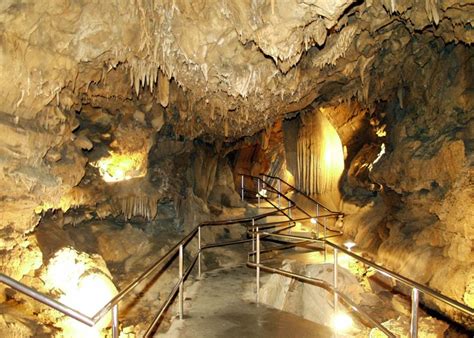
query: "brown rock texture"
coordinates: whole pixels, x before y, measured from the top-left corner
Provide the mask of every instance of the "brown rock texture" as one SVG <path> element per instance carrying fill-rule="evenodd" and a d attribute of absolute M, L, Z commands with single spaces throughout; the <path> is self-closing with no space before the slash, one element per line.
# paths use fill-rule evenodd
<path fill-rule="evenodd" d="M 202 0 L 70 1 L 3 0 L 0 4 L 0 225 L 1 270 L 21 277 L 37 267 L 34 263 L 11 272 L 12 256 L 39 258 L 28 237 L 45 213 L 53 213 L 55 227 L 74 226 L 94 218 L 117 217 L 150 221 L 165 216 L 176 221 L 176 231 L 221 211 L 216 205 L 239 206 L 238 198 L 231 187 L 229 163 L 256 175 L 262 171 L 281 175 L 293 170 L 296 151 L 288 151 L 297 141 L 298 134 L 281 119 L 299 119 L 305 114 L 320 113 L 336 128 L 344 148 L 345 171 L 337 185 L 347 215 L 345 229 L 361 247 L 373 251 L 382 262 L 473 307 L 473 217 L 474 77 L 473 30 L 474 5 L 471 1 L 347 0 L 230 1 Z M 93 164 L 113 152 L 124 155 L 139 151 L 146 159 L 147 174 L 114 184 L 104 184 Z M 472 326 L 472 319 L 450 313 L 455 319 Z M 194 207 L 195 214 L 183 212 Z"/>

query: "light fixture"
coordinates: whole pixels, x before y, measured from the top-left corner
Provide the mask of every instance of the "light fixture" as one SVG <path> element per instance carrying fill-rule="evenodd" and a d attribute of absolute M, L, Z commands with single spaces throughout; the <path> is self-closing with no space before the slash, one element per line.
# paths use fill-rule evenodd
<path fill-rule="evenodd" d="M 352 319 L 348 314 L 341 312 L 335 315 L 333 319 L 333 326 L 335 331 L 338 332 L 342 332 L 346 331 L 351 328 L 353 324 L 353 320 Z"/>
<path fill-rule="evenodd" d="M 262 197 L 266 198 L 268 197 L 267 194 L 267 190 L 265 189 L 261 189 L 256 195 L 256 197 Z"/>
<path fill-rule="evenodd" d="M 356 243 L 350 240 L 348 242 L 347 240 L 344 244 L 345 248 L 346 247 L 350 252 L 352 248 L 356 246 Z"/>
<path fill-rule="evenodd" d="M 310 221 L 312 224 L 317 224 L 317 219 L 315 218 L 311 218 Z"/>

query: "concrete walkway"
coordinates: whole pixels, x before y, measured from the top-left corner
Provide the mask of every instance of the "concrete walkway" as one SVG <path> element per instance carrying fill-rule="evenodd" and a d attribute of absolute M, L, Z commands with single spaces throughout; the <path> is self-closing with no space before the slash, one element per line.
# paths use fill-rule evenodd
<path fill-rule="evenodd" d="M 185 294 L 186 298 L 185 307 L 185 315 L 183 320 L 175 319 L 167 333 L 155 335 L 159 337 L 205 338 L 218 337 L 235 338 L 252 337 L 292 338 L 317 337 L 326 338 L 332 336 L 330 329 L 286 312 L 255 304 L 254 300 L 255 278 L 255 270 L 247 268 L 244 264 L 237 267 L 217 270 L 204 274 L 201 280 L 190 287 Z"/>

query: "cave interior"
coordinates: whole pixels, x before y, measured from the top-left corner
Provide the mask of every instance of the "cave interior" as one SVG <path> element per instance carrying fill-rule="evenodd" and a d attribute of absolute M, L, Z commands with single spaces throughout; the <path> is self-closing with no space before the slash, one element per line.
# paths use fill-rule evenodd
<path fill-rule="evenodd" d="M 201 0 L 69 1 L 2 0 L 0 4 L 0 253 L 0 273 L 91 316 L 201 223 L 257 216 L 267 198 L 276 204 L 276 189 L 314 216 L 324 211 L 303 196 L 308 196 L 340 216 L 329 218 L 326 225 L 340 234 L 328 240 L 341 244 L 350 241 L 358 255 L 474 309 L 474 151 L 474 2 L 457 0 L 261 0 L 229 1 Z M 0 335 L 4 337 L 111 337 L 111 319 L 108 315 L 91 328 L 36 301 L 8 285 L 0 284 Z M 359 262 L 341 260 L 341 273 L 348 278 L 342 287 L 356 303 L 400 337 L 410 337 L 410 289 Z M 178 266 L 176 260 L 131 293 L 120 305 L 120 337 L 141 337 L 175 282 Z M 326 326 L 332 326 L 324 315 L 314 310 L 333 297 L 299 281 L 268 276 L 262 279 L 262 303 Z M 420 295 L 419 337 L 473 337 L 474 317 L 425 295 Z M 245 264 L 250 242 L 240 245 L 215 248 L 202 252 L 202 269 L 207 272 Z M 247 240 L 252 236 L 242 224 L 203 228 L 203 245 L 225 240 Z M 188 337 L 173 328 L 178 305 L 173 301 L 155 335 Z M 319 278 L 331 278 L 312 268 L 325 265 L 283 259 L 282 266 Z M 357 322 L 343 337 L 384 337 L 373 328 Z M 323 228 L 300 223 L 302 235 L 313 236 Z M 199 247 L 192 241 L 183 253 L 186 265 Z M 290 280 L 293 286 L 277 296 L 271 293 Z M 185 284 L 201 282 L 193 270 Z M 306 249 L 292 247 L 290 255 Z M 267 177 L 266 186 L 256 178 Z"/>

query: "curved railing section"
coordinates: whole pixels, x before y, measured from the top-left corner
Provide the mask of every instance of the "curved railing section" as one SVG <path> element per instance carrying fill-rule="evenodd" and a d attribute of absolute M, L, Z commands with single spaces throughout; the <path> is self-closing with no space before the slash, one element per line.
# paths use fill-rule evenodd
<path fill-rule="evenodd" d="M 179 254 L 180 276 L 177 283 L 150 326 L 145 336 L 151 335 L 150 334 L 178 291 L 182 294 L 182 288 L 184 280 L 186 279 L 197 261 L 198 261 L 198 274 L 201 275 L 201 251 L 208 248 L 249 242 L 253 239 L 248 239 L 211 244 L 205 247 L 201 247 L 201 228 L 208 226 L 220 226 L 246 223 L 250 222 L 253 223 L 268 216 L 283 212 L 290 208 L 285 208 L 253 216 L 220 221 L 207 222 L 199 224 L 182 239 L 171 248 L 167 253 L 152 264 L 139 276 L 135 279 L 123 289 L 92 316 L 87 315 L 60 302 L 45 294 L 9 277 L 9 276 L 0 273 L 0 282 L 60 312 L 89 326 L 93 326 L 108 313 L 112 312 L 112 337 L 115 338 L 119 336 L 118 310 L 118 305 L 124 297 L 125 297 L 153 273 L 159 268 L 170 262 L 177 253 Z M 182 271 L 183 261 L 183 248 L 197 236 L 198 238 L 198 252 L 185 272 Z M 181 298 L 180 305 L 180 316 L 182 316 L 182 306 L 183 302 Z"/>
<path fill-rule="evenodd" d="M 291 185 L 282 180 L 284 182 L 308 199 L 317 205 L 316 214 L 313 215 L 297 205 L 295 201 L 286 196 L 283 192 L 280 185 L 276 188 L 266 182 L 260 177 L 241 173 L 241 198 L 243 200 L 247 192 L 255 195 L 257 199 L 257 206 L 260 207 L 260 201 L 263 199 L 270 203 L 274 207 L 282 207 L 281 199 L 285 200 L 288 204 L 288 206 L 296 206 L 296 209 L 303 213 L 307 217 L 299 220 L 309 220 L 316 226 L 316 238 L 327 238 L 335 236 L 339 236 L 343 234 L 341 230 L 333 229 L 327 225 L 327 218 L 343 216 L 343 213 L 331 211 L 331 210 L 323 206 L 322 204 L 296 189 Z M 256 181 L 257 191 L 253 191 L 246 188 L 244 178 L 249 178 Z M 276 204 L 261 193 L 268 188 L 272 193 L 277 195 L 277 202 Z M 330 212 L 329 213 L 321 214 L 319 212 L 319 205 Z M 260 175 L 272 178 L 276 178 L 275 176 L 271 176 L 262 174 Z M 323 232 L 321 235 L 318 227 L 322 227 Z M 336 235 L 328 235 L 328 231 L 333 233 Z M 291 212 L 290 210 L 289 218 L 291 218 Z"/>
<path fill-rule="evenodd" d="M 451 298 L 446 296 L 427 286 L 416 282 L 406 277 L 389 270 L 339 245 L 324 239 L 310 239 L 300 236 L 264 231 L 257 229 L 251 229 L 252 235 L 256 242 L 253 246 L 257 249 L 249 254 L 247 265 L 256 269 L 257 299 L 259 303 L 260 275 L 260 270 L 279 274 L 318 286 L 322 287 L 334 294 L 334 311 L 337 311 L 338 303 L 340 299 L 350 308 L 366 320 L 371 323 L 389 337 L 397 337 L 371 316 L 357 306 L 353 301 L 338 290 L 338 253 L 343 252 L 356 260 L 405 285 L 411 288 L 411 296 L 412 304 L 411 308 L 410 337 L 415 338 L 418 336 L 418 319 L 419 297 L 420 292 L 460 311 L 474 317 L 474 309 Z M 291 271 L 275 268 L 262 264 L 261 259 L 260 241 L 263 237 L 268 238 L 276 237 L 280 240 L 304 240 L 310 243 L 319 243 L 324 242 L 324 250 L 328 247 L 332 248 L 333 252 L 333 283 L 331 284 L 325 281 L 307 276 L 295 273 Z M 254 256 L 254 260 L 249 259 Z"/>
<path fill-rule="evenodd" d="M 343 213 L 339 211 L 334 211 L 331 209 L 327 207 L 320 202 L 300 190 L 286 181 L 280 178 L 280 177 L 268 175 L 261 172 L 260 176 L 270 178 L 278 181 L 279 182 L 279 189 L 277 190 L 281 191 L 281 183 L 282 183 L 288 186 L 291 190 L 295 191 L 316 205 L 320 206 L 321 207 L 327 211 L 332 214 L 339 215 L 343 215 Z"/>
<path fill-rule="evenodd" d="M 219 221 L 201 223 L 196 226 L 164 255 L 152 264 L 91 317 L 17 281 L 0 273 L 0 282 L 56 310 L 89 326 L 93 326 L 108 313 L 112 312 L 112 338 L 119 337 L 118 305 L 127 295 L 151 275 L 159 269 L 169 265 L 174 258 L 178 257 L 178 280 L 150 324 L 144 336 L 148 337 L 154 332 L 164 313 L 178 294 L 178 314 L 182 319 L 184 308 L 184 282 L 196 264 L 198 265 L 198 276 L 201 276 L 201 251 L 214 247 L 231 245 L 252 242 L 252 250 L 249 254 L 248 266 L 256 268 L 257 273 L 257 301 L 259 297 L 260 281 L 260 270 L 277 273 L 321 286 L 334 294 L 334 303 L 336 307 L 339 299 L 383 332 L 390 337 L 395 337 L 388 330 L 360 309 L 346 296 L 337 289 L 337 256 L 339 251 L 347 254 L 357 260 L 405 284 L 412 288 L 412 314 L 411 333 L 413 338 L 417 336 L 417 311 L 420 291 L 432 297 L 470 315 L 474 315 L 474 309 L 469 307 L 441 294 L 434 290 L 380 266 L 338 245 L 327 240 L 330 236 L 326 236 L 326 230 L 323 237 L 310 238 L 288 234 L 282 232 L 295 226 L 295 222 L 305 220 L 314 219 L 311 215 L 298 206 L 295 202 L 283 194 L 280 189 L 268 186 L 278 197 L 279 202 L 275 203 L 260 192 L 260 185 L 264 184 L 262 178 L 246 175 L 253 179 L 257 178 L 258 188 L 256 195 L 259 201 L 263 199 L 271 204 L 276 209 L 270 212 L 248 217 Z M 278 247 L 281 249 L 301 244 L 314 243 L 322 244 L 325 254 L 328 246 L 332 248 L 334 253 L 334 280 L 332 285 L 324 281 L 267 266 L 261 263 L 260 254 L 278 249 L 273 248 L 265 250 L 261 249 L 261 240 L 273 238 L 292 240 L 288 245 Z M 236 224 L 245 225 L 251 238 L 213 243 L 202 246 L 201 231 L 203 227 L 223 226 Z M 184 249 L 196 236 L 198 241 L 198 248 L 188 267 L 184 271 Z M 287 221 L 255 223 L 260 220 L 276 214 L 282 214 L 287 217 Z M 292 209 L 299 209 L 307 217 L 299 218 L 294 218 L 291 213 Z M 288 202 L 288 207 L 281 208 L 281 198 Z M 277 228 L 272 233 L 268 230 L 273 228 Z M 243 189 L 242 196 L 246 193 Z M 255 259 L 249 259 L 255 255 Z"/>

